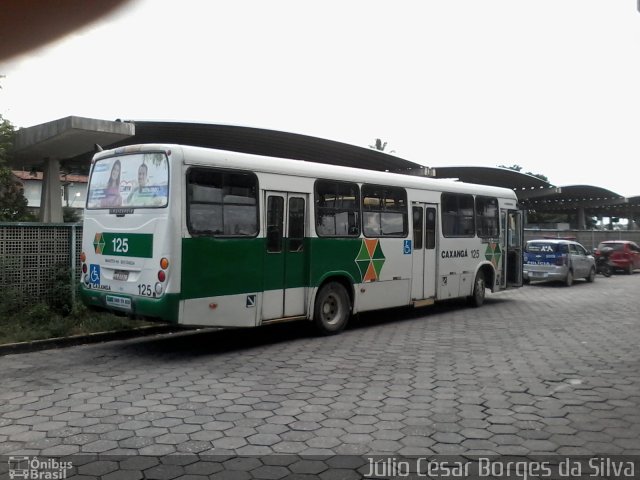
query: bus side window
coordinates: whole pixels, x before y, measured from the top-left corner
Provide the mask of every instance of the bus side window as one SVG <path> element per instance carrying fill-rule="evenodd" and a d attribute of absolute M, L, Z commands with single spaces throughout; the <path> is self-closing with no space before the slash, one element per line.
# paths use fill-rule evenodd
<path fill-rule="evenodd" d="M 315 205 L 316 233 L 320 236 L 358 236 L 360 232 L 359 207 L 359 186 L 354 183 L 325 180 L 317 180 L 315 186 Z"/>
<path fill-rule="evenodd" d="M 432 207 L 426 208 L 425 236 L 426 243 L 425 248 L 431 250 L 435 249 L 436 243 L 436 209 Z"/>
<path fill-rule="evenodd" d="M 419 206 L 414 206 L 412 210 L 413 210 L 413 246 L 414 250 L 418 250 L 422 249 L 423 245 L 423 208 Z"/>
<path fill-rule="evenodd" d="M 442 193 L 442 229 L 444 237 L 473 237 L 475 233 L 474 200 L 473 196 L 468 194 L 462 194 Z"/>
<path fill-rule="evenodd" d="M 279 196 L 268 196 L 267 213 L 267 252 L 276 253 L 282 251 L 283 230 L 284 222 L 284 199 Z"/>
<path fill-rule="evenodd" d="M 288 247 L 288 252 L 299 252 L 303 251 L 304 245 L 305 202 L 304 198 L 296 197 L 289 198 Z"/>
<path fill-rule="evenodd" d="M 258 185 L 256 176 L 250 172 L 229 172 L 211 168 L 191 168 L 187 175 L 187 225 L 191 234 L 202 235 L 248 237 L 255 237 L 258 232 L 258 218 L 257 197 Z"/>
<path fill-rule="evenodd" d="M 498 202 L 496 198 L 476 196 L 476 202 L 477 236 L 481 238 L 497 238 L 499 234 L 498 205 Z"/>
<path fill-rule="evenodd" d="M 370 237 L 406 237 L 408 233 L 408 218 L 407 197 L 406 190 L 399 187 L 366 184 L 362 186 L 362 205 L 364 225 L 363 228 L 365 236 Z"/>

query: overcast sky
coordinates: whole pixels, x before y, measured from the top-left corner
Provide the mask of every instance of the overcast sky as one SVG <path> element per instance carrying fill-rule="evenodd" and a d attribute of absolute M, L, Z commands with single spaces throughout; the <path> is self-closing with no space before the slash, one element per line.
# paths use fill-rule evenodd
<path fill-rule="evenodd" d="M 520 164 L 524 171 L 546 174 L 555 185 L 583 184 L 598 185 L 624 195 L 640 195 L 640 17 L 635 0 L 362 0 L 234 0 L 134 0 L 124 9 L 57 42 L 0 65 L 0 75 L 5 75 L 0 92 L 0 113 L 21 128 L 72 115 L 104 119 L 140 119 L 194 121 L 253 126 L 317 136 L 367 147 L 379 136 L 399 156 L 429 166 Z"/>

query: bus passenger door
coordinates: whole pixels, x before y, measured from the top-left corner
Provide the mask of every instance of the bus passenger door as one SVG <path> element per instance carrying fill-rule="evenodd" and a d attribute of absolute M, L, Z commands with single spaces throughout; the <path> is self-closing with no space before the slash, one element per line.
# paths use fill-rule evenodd
<path fill-rule="evenodd" d="M 419 302 L 423 300 L 435 300 L 436 288 L 436 259 L 437 205 L 433 204 L 416 203 L 412 206 L 413 226 L 413 245 L 412 292 L 411 297 L 413 302 L 426 305 L 433 302 Z"/>
<path fill-rule="evenodd" d="M 262 320 L 306 315 L 306 290 L 305 285 L 307 270 L 307 257 L 304 239 L 307 214 L 307 195 L 303 194 L 279 192 L 266 192 L 266 215 L 265 224 L 266 228 L 264 274 L 264 290 L 262 304 Z"/>
<path fill-rule="evenodd" d="M 523 252 L 523 240 L 524 236 L 523 223 L 523 215 L 521 211 L 515 210 L 502 210 L 501 215 L 501 221 L 502 225 L 501 234 L 501 240 L 503 243 L 503 251 L 505 252 L 502 271 L 503 275 L 503 284 L 506 288 L 522 286 Z"/>

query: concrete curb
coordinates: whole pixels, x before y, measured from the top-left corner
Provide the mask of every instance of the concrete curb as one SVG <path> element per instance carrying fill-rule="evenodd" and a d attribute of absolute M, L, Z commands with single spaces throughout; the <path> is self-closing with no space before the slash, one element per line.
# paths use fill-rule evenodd
<path fill-rule="evenodd" d="M 106 332 L 98 332 L 89 334 L 30 341 L 0 345 L 0 356 L 38 351 L 48 349 L 61 348 L 86 344 L 98 343 L 117 340 L 121 340 L 138 337 L 159 334 L 169 333 L 182 330 L 182 328 L 171 325 L 155 325 L 126 330 L 122 330 Z"/>

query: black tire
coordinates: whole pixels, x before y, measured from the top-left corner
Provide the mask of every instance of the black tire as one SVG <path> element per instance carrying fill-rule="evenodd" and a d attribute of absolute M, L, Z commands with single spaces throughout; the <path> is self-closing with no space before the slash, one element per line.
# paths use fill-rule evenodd
<path fill-rule="evenodd" d="M 565 285 L 568 287 L 572 286 L 573 282 L 574 279 L 572 270 L 569 270 L 565 279 Z"/>
<path fill-rule="evenodd" d="M 592 283 L 590 282 L 594 282 L 596 276 L 596 272 L 595 268 L 591 268 L 589 276 L 586 277 L 587 282 Z"/>
<path fill-rule="evenodd" d="M 610 265 L 608 264 L 604 264 L 602 267 L 602 271 L 601 273 L 606 277 L 610 277 L 612 274 L 612 269 Z"/>
<path fill-rule="evenodd" d="M 485 300 L 486 295 L 486 291 L 485 278 L 483 272 L 478 272 L 475 279 L 473 289 L 472 295 L 469 299 L 470 304 L 475 308 L 482 306 Z"/>
<path fill-rule="evenodd" d="M 351 312 L 349 296 L 343 285 L 337 282 L 329 282 L 321 288 L 316 297 L 314 307 L 314 323 L 318 331 L 324 335 L 331 335 L 336 334 L 343 330 L 346 326 Z"/>

